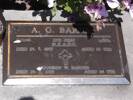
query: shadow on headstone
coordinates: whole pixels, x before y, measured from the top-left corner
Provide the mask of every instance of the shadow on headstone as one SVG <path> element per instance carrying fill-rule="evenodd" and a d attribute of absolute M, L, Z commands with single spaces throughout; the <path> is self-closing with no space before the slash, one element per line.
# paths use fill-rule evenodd
<path fill-rule="evenodd" d="M 76 22 L 73 24 L 73 28 L 74 27 L 80 32 L 87 32 L 87 39 L 91 39 L 93 37 L 94 29 L 90 24 L 90 23 L 84 21 L 82 22 Z"/>
<path fill-rule="evenodd" d="M 18 100 L 36 100 L 32 97 L 23 97 Z"/>
<path fill-rule="evenodd" d="M 14 9 L 21 10 L 25 10 L 26 6 L 23 4 L 19 4 L 15 3 L 15 0 L 0 0 L 0 8 L 3 9 Z"/>
<path fill-rule="evenodd" d="M 43 22 L 47 21 L 47 17 L 49 17 L 49 21 L 53 20 L 52 19 L 52 15 L 50 11 L 51 10 L 39 10 L 41 11 L 37 10 L 39 11 L 34 11 L 32 14 L 32 16 L 37 16 L 38 14 L 41 18 Z"/>

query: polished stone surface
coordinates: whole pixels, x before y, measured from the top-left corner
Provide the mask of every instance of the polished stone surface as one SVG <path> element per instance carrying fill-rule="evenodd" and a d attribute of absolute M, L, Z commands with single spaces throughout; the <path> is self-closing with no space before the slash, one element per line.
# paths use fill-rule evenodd
<path fill-rule="evenodd" d="M 132 94 L 133 92 L 133 87 L 132 83 L 129 85 L 53 85 L 35 86 L 2 86 L 2 55 L 0 55 L 0 100 L 62 100 L 85 100 L 131 100 L 133 96 Z M 131 81 L 133 80 L 133 44 L 133 30 L 132 25 L 133 27 L 133 21 L 128 14 L 125 14 L 123 17 L 123 21 L 122 26 L 125 44 L 129 68 L 130 73 Z M 8 14 L 8 12 L 6 12 L 5 16 L 9 16 L 7 20 L 12 19 L 17 16 L 17 17 L 21 19 L 25 17 L 28 19 L 28 17 L 27 16 L 23 16 L 24 13 L 16 14 L 16 13 L 12 11 L 12 13 Z M 1 54 L 2 54 L 1 50 L 0 53 Z M 24 98 L 22 97 L 26 97 Z M 32 99 L 33 98 L 35 99 Z M 27 97 L 27 99 L 26 98 Z"/>

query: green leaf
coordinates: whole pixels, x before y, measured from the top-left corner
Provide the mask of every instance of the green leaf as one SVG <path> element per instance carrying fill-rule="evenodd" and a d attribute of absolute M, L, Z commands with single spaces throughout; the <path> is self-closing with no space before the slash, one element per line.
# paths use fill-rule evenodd
<path fill-rule="evenodd" d="M 57 12 L 57 9 L 56 4 L 55 2 L 53 9 L 52 7 L 51 12 L 52 16 L 55 16 Z"/>
<path fill-rule="evenodd" d="M 70 6 L 69 7 L 68 5 L 64 7 L 64 10 L 69 13 L 72 13 L 73 12 Z"/>

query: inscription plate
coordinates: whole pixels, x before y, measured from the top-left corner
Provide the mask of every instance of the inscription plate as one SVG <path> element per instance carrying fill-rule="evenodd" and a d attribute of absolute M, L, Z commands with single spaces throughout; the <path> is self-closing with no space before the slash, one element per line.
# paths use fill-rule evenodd
<path fill-rule="evenodd" d="M 129 78 L 126 58 L 124 45 L 122 35 L 121 28 L 115 23 L 106 23 L 106 27 L 101 30 L 102 31 L 96 32 L 96 23 L 87 24 L 83 23 L 79 23 L 73 24 L 75 23 L 55 22 L 48 23 L 34 22 L 8 22 L 7 28 L 7 32 L 4 43 L 4 85 L 23 84 L 35 84 L 37 81 L 37 84 L 129 84 Z M 15 82 L 16 80 L 21 80 L 22 82 Z M 23 82 L 25 79 L 28 79 L 28 81 Z M 40 77 L 43 81 L 39 81 Z"/>

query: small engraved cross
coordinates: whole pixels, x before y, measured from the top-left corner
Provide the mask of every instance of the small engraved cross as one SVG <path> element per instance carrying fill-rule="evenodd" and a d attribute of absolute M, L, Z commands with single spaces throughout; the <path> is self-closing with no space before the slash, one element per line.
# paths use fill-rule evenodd
<path fill-rule="evenodd" d="M 66 67 L 67 68 L 69 64 L 69 59 L 73 58 L 72 57 L 72 54 L 65 49 L 63 50 L 59 53 L 58 57 L 63 60 L 64 67 Z"/>

